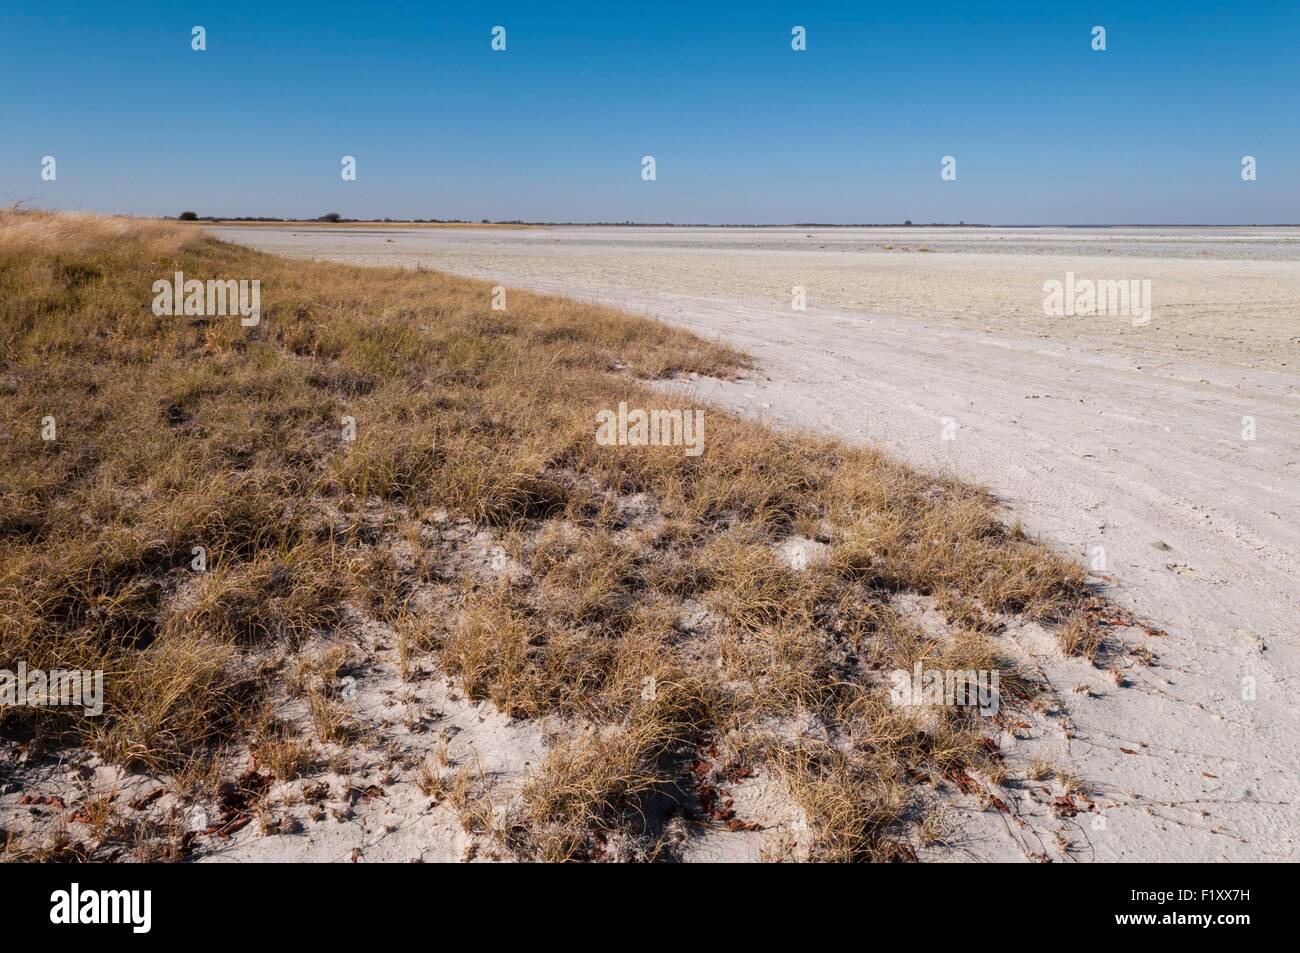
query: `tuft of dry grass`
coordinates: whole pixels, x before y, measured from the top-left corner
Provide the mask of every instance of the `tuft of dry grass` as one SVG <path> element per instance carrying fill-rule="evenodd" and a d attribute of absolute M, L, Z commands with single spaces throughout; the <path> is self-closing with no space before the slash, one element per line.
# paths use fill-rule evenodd
<path fill-rule="evenodd" d="M 521 808 L 508 820 L 507 843 L 527 858 L 550 862 L 598 858 L 601 847 L 615 831 L 630 829 L 645 846 L 637 854 L 643 859 L 658 854 L 659 819 L 651 815 L 650 796 L 657 792 L 669 798 L 674 780 L 673 758 L 695 739 L 708 714 L 708 692 L 705 686 L 686 677 L 679 681 L 659 681 L 655 698 L 638 704 L 621 723 L 590 729 L 574 737 L 561 738 L 523 790 Z"/>
<path fill-rule="evenodd" d="M 1030 760 L 1028 772 L 1028 779 L 1036 781 L 1042 781 L 1047 780 L 1055 776 L 1056 769 L 1050 760 L 1042 758 L 1035 758 Z"/>
<path fill-rule="evenodd" d="M 1081 657 L 1093 662 L 1098 659 L 1104 648 L 1104 637 L 1090 614 L 1084 611 L 1077 611 L 1068 616 L 1057 632 L 1057 638 L 1063 652 L 1067 655 Z"/>
<path fill-rule="evenodd" d="M 825 862 L 884 861 L 895 859 L 897 854 L 896 840 L 890 836 L 909 801 L 894 762 L 885 756 L 857 757 L 822 742 L 804 741 L 794 745 L 777 749 L 775 762 L 805 816 L 812 838 L 812 859 Z"/>

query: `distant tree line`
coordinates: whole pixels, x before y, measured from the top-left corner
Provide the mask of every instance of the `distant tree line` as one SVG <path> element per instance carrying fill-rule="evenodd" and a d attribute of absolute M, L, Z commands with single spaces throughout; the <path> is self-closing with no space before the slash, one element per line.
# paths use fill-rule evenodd
<path fill-rule="evenodd" d="M 898 227 L 898 223 L 838 223 L 800 222 L 769 224 L 723 223 L 717 224 L 686 224 L 670 222 L 597 221 L 587 222 L 558 221 L 532 222 L 519 219 L 493 220 L 481 218 L 479 224 L 563 226 L 599 226 L 709 228 L 865 228 Z M 421 218 L 397 219 L 390 218 L 370 219 L 345 218 L 336 212 L 330 212 L 313 219 L 300 219 L 258 216 L 198 216 L 194 211 L 184 211 L 176 217 L 181 221 L 277 222 L 294 223 L 320 222 L 333 223 L 452 224 L 469 224 L 471 220 L 463 219 Z M 966 223 L 934 222 L 917 226 L 910 220 L 905 220 L 901 226 L 938 228 L 957 227 L 988 228 L 993 226 L 983 223 Z"/>

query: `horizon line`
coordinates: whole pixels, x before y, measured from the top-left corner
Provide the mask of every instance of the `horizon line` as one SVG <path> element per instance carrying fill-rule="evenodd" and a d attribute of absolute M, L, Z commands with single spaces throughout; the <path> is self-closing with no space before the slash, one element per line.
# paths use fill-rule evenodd
<path fill-rule="evenodd" d="M 419 218 L 352 218 L 323 216 L 314 218 L 292 218 L 269 216 L 202 216 L 184 220 L 177 216 L 156 216 L 163 220 L 188 221 L 212 224 L 229 223 L 279 223 L 299 225 L 389 224 L 535 226 L 680 228 L 995 228 L 1007 229 L 1058 228 L 1100 229 L 1105 228 L 1300 228 L 1300 222 L 1249 223 L 1229 222 L 1182 223 L 1148 222 L 1075 223 L 1053 222 L 1014 224 L 968 222 L 870 222 L 848 223 L 820 222 L 748 223 L 740 222 L 686 223 L 682 222 L 612 221 L 536 221 L 519 219 Z"/>

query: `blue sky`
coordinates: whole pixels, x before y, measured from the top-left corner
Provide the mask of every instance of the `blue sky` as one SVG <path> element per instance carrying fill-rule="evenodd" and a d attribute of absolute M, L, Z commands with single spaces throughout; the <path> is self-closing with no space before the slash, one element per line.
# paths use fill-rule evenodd
<path fill-rule="evenodd" d="M 752 222 L 1221 223 L 1300 222 L 1300 10 L 1298 2 L 955 3 L 933 2 L 652 3 L 11 3 L 0 9 L 0 195 L 39 206 L 147 214 L 226 215 L 471 218 L 590 221 Z M 790 50 L 792 26 L 807 27 L 808 51 Z M 1241 156 L 1257 158 L 1258 181 L 1241 181 Z M 194 24 L 207 28 L 207 52 L 189 48 Z M 507 27 L 507 51 L 492 53 L 490 30 Z M 357 181 L 341 180 L 340 159 L 357 157 Z M 943 155 L 957 157 L 956 181 L 939 178 Z M 1107 28 L 1107 51 L 1091 50 L 1092 26 Z M 44 155 L 57 158 L 57 181 L 40 180 Z M 642 181 L 640 159 L 655 155 L 657 180 Z"/>

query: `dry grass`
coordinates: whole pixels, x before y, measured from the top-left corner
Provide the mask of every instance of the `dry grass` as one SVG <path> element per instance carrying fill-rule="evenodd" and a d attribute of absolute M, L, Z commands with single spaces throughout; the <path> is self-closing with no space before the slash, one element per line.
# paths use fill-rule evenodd
<path fill-rule="evenodd" d="M 752 749 L 783 778 L 808 817 L 819 859 L 891 859 L 915 808 L 910 777 L 988 765 L 979 724 L 951 711 L 926 728 L 886 704 L 881 670 L 914 662 L 1003 669 L 1004 695 L 1029 692 L 996 653 L 997 614 L 1023 614 L 1062 629 L 1065 648 L 1090 654 L 1084 571 L 1007 526 L 981 491 L 907 470 L 873 450 L 769 430 L 709 409 L 705 455 L 687 458 L 679 449 L 601 447 L 594 442 L 594 412 L 618 406 L 683 407 L 652 384 L 677 374 L 730 375 L 744 366 L 741 355 L 654 322 L 571 301 L 512 292 L 510 311 L 492 312 L 487 284 L 419 271 L 375 270 L 283 260 L 217 242 L 191 226 L 13 212 L 0 217 L 0 421 L 7 449 L 0 471 L 0 666 L 104 669 L 107 707 L 99 720 L 46 708 L 3 711 L 0 730 L 51 744 L 86 744 L 112 760 L 173 772 L 250 740 L 286 776 L 306 769 L 311 751 L 301 740 L 241 720 L 281 687 L 305 697 L 319 741 L 339 744 L 353 736 L 346 708 L 331 693 L 332 674 L 267 663 L 315 639 L 340 639 L 354 610 L 393 625 L 406 677 L 414 657 L 429 651 L 469 694 L 521 719 L 557 714 L 589 729 L 561 739 L 506 820 L 500 841 L 527 858 L 599 858 L 616 831 L 647 858 L 666 849 L 650 803 L 690 801 L 683 767 L 717 737 L 752 734 L 769 720 L 810 713 L 830 741 L 772 737 Z M 432 607 L 413 601 L 442 572 L 416 544 L 402 559 L 365 515 L 374 508 L 399 511 L 416 532 L 444 508 L 493 533 L 525 571 L 517 580 L 465 573 Z M 151 283 L 182 269 L 188 278 L 260 278 L 262 323 L 244 328 L 236 318 L 154 317 Z M 959 637 L 943 642 L 918 633 L 892 606 L 902 593 L 937 597 Z M 776 541 L 825 526 L 830 561 L 797 573 L 774 558 Z M 426 782 L 475 817 L 484 794 L 433 773 Z M 57 418 L 57 440 L 40 439 L 44 416 Z M 207 571 L 190 568 L 195 546 L 206 550 Z M 342 439 L 342 418 L 356 419 L 356 441 Z"/>
<path fill-rule="evenodd" d="M 1104 637 L 1089 614 L 1083 611 L 1078 611 L 1068 616 L 1057 632 L 1058 643 L 1067 655 L 1082 657 L 1095 662 L 1104 650 Z"/>

